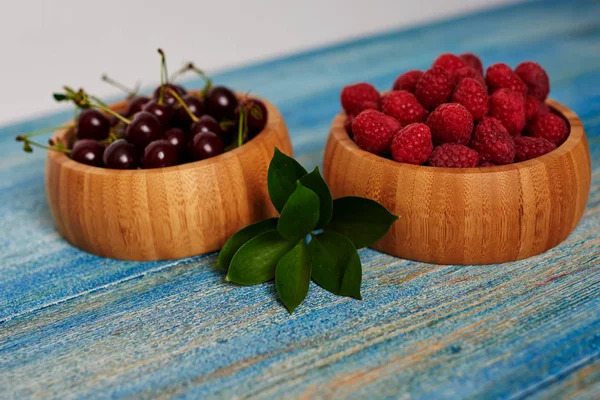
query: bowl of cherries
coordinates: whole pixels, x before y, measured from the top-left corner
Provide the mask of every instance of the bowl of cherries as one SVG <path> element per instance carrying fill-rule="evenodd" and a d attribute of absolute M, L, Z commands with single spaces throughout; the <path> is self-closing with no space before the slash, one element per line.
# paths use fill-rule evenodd
<path fill-rule="evenodd" d="M 149 97 L 130 93 L 125 100 L 108 105 L 81 89 L 64 88 L 64 92 L 54 94 L 55 100 L 72 102 L 76 109 L 76 119 L 56 131 L 47 146 L 33 141 L 37 132 L 16 137 L 29 153 L 35 146 L 48 149 L 45 172 L 47 197 L 56 226 L 65 239 L 82 250 L 105 257 L 138 261 L 180 258 L 218 250 L 230 236 L 244 226 L 276 214 L 268 195 L 266 181 L 268 166 L 276 146 L 289 155 L 292 149 L 286 126 L 279 111 L 268 101 L 235 92 L 224 86 L 213 86 L 211 79 L 191 63 L 180 70 L 176 77 L 187 71 L 195 71 L 203 77 L 205 84 L 201 90 L 188 90 L 168 79 L 164 53 L 161 49 L 161 83 Z M 108 82 L 119 85 L 106 76 L 102 78 Z"/>

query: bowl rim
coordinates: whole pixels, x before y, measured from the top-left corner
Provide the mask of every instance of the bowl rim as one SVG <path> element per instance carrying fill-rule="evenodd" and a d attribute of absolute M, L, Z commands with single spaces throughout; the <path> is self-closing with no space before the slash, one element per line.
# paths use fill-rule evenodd
<path fill-rule="evenodd" d="M 505 165 L 500 165 L 484 167 L 460 168 L 454 168 L 438 167 L 423 165 L 415 165 L 406 163 L 402 163 L 371 153 L 360 148 L 350 137 L 345 130 L 344 125 L 346 114 L 343 110 L 332 121 L 330 136 L 335 140 L 346 150 L 368 160 L 386 165 L 396 168 L 406 168 L 431 172 L 450 173 L 454 174 L 487 173 L 493 173 L 515 171 L 524 167 L 531 167 L 541 164 L 546 164 L 561 157 L 565 154 L 571 152 L 585 137 L 583 126 L 580 119 L 575 112 L 553 99 L 547 99 L 546 104 L 565 118 L 569 124 L 570 128 L 569 136 L 565 142 L 552 151 L 542 156 L 528 160 Z"/>
<path fill-rule="evenodd" d="M 223 154 L 203 160 L 190 162 L 162 168 L 123 170 L 92 166 L 75 161 L 63 153 L 51 150 L 47 150 L 47 160 L 57 163 L 62 167 L 72 170 L 88 174 L 109 175 L 117 175 L 122 176 L 140 174 L 151 174 L 173 172 L 183 172 L 190 169 L 208 166 L 228 159 L 236 156 L 239 152 L 249 150 L 246 146 L 250 143 L 258 144 L 258 142 L 263 142 L 278 130 L 278 126 L 281 122 L 282 117 L 278 109 L 270 102 L 258 96 L 253 95 L 248 97 L 260 100 L 264 103 L 267 109 L 267 123 L 261 132 L 241 146 L 225 152 Z M 52 139 L 56 141 L 62 141 L 64 136 L 72 131 L 75 127 L 71 127 L 58 130 L 53 134 Z M 108 105 L 111 110 L 122 110 L 128 104 L 128 100 L 123 100 Z M 247 93 L 236 93 L 238 99 L 246 97 Z M 189 90 L 188 93 L 200 93 L 200 90 Z M 70 125 L 75 124 L 75 120 L 71 120 L 65 124 Z"/>

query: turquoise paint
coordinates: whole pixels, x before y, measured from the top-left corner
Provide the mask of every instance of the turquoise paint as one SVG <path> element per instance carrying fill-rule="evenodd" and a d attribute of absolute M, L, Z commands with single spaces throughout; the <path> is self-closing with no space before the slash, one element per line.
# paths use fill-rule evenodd
<path fill-rule="evenodd" d="M 426 67 L 440 51 L 479 52 L 486 65 L 500 60 L 512 65 L 529 58 L 546 66 L 552 80 L 552 97 L 572 108 L 582 118 L 590 144 L 594 173 L 588 208 L 576 231 L 558 248 L 524 261 L 492 266 L 439 266 L 396 259 L 365 248 L 360 253 L 364 266 L 363 301 L 335 297 L 312 284 L 308 298 L 291 317 L 277 301 L 272 283 L 242 288 L 223 283 L 221 274 L 213 268 L 215 253 L 171 262 L 134 263 L 104 259 L 81 252 L 65 242 L 56 232 L 46 203 L 43 182 L 44 152 L 24 155 L 14 141 L 16 134 L 63 122 L 71 113 L 56 114 L 0 128 L 0 397 L 19 398 L 35 396 L 63 398 L 122 397 L 324 397 L 505 398 L 578 396 L 589 399 L 600 395 L 600 150 L 600 3 L 592 1 L 566 2 L 553 1 L 522 4 L 407 30 L 388 33 L 217 74 L 216 81 L 269 98 L 280 108 L 289 127 L 298 159 L 309 169 L 320 164 L 330 122 L 339 110 L 339 92 L 345 84 L 366 80 L 386 90 L 401 71 Z M 201 87 L 201 80 L 192 80 L 190 86 Z"/>

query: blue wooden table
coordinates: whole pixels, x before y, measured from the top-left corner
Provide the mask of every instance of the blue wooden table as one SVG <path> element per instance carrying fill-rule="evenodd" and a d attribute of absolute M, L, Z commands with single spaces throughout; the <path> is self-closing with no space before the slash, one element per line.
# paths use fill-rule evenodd
<path fill-rule="evenodd" d="M 44 152 L 24 155 L 14 141 L 15 134 L 62 123 L 70 113 L 54 115 L 0 128 L 0 398 L 54 397 L 59 398 L 115 397 L 262 398 L 292 397 L 305 398 L 351 397 L 356 398 L 563 397 L 598 398 L 600 391 L 600 1 L 559 2 L 523 4 L 404 31 L 393 32 L 218 74 L 215 81 L 270 98 L 281 110 L 290 128 L 296 155 L 307 168 L 320 164 L 329 124 L 339 109 L 339 92 L 343 85 L 364 80 L 386 90 L 401 71 L 427 67 L 438 53 L 472 51 L 481 55 L 486 65 L 503 60 L 513 66 L 523 60 L 533 59 L 546 67 L 553 83 L 551 96 L 579 113 L 589 137 L 594 173 L 588 208 L 576 231 L 560 246 L 542 255 L 519 262 L 488 266 L 439 266 L 393 258 L 368 249 L 359 252 L 364 266 L 363 302 L 334 296 L 313 285 L 307 299 L 292 316 L 276 301 L 273 283 L 241 288 L 223 282 L 223 276 L 213 268 L 215 253 L 177 261 L 140 263 L 109 260 L 84 253 L 66 243 L 55 230 L 44 194 Z"/>

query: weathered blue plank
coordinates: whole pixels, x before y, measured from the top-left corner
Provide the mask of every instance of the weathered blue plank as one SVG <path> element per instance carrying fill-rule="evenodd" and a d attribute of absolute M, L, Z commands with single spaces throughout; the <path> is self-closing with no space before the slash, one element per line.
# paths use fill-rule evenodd
<path fill-rule="evenodd" d="M 501 60 L 511 65 L 530 58 L 546 66 L 552 81 L 552 97 L 574 109 L 582 117 L 590 143 L 594 172 L 589 204 L 582 222 L 566 242 L 543 255 L 517 263 L 474 267 L 438 266 L 399 260 L 368 249 L 360 252 L 365 268 L 362 302 L 338 298 L 313 286 L 307 300 L 292 317 L 275 301 L 272 284 L 241 288 L 222 283 L 222 276 L 211 268 L 215 254 L 170 262 L 138 263 L 108 260 L 86 254 L 65 243 L 55 231 L 43 192 L 43 152 L 26 157 L 12 140 L 16 134 L 65 121 L 69 112 L 0 128 L 0 334 L 0 397 L 20 397 L 38 395 L 53 397 L 158 396 L 283 397 L 367 396 L 456 397 L 599 396 L 598 367 L 600 352 L 600 86 L 600 3 L 592 1 L 523 4 L 408 30 L 393 32 L 218 74 L 217 81 L 267 97 L 280 108 L 288 124 L 298 158 L 307 168 L 320 163 L 330 122 L 339 109 L 339 90 L 347 83 L 366 80 L 385 90 L 402 70 L 426 67 L 440 51 L 475 51 L 487 64 Z"/>

